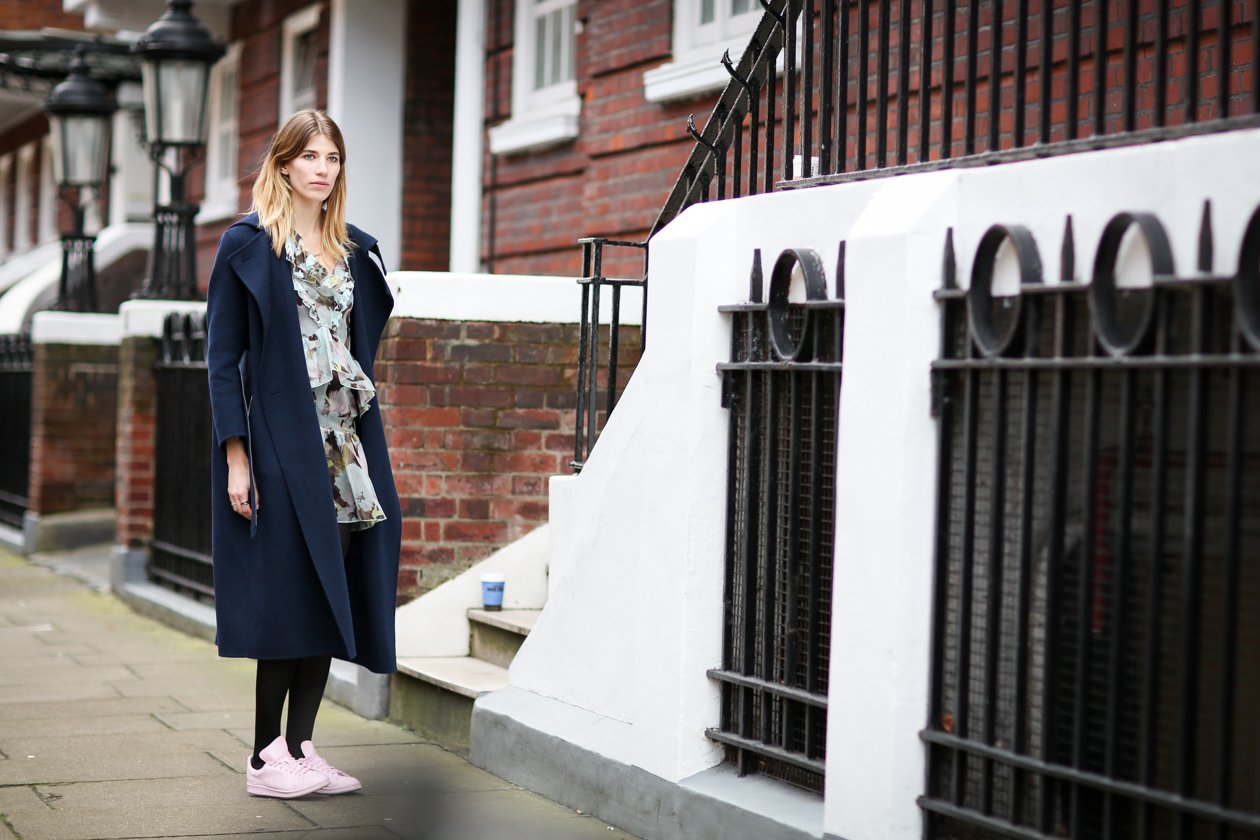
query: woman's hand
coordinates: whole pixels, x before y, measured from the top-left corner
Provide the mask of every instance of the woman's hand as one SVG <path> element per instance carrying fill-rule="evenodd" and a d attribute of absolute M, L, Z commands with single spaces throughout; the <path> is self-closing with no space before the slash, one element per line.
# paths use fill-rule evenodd
<path fill-rule="evenodd" d="M 244 443 L 241 438 L 232 438 L 226 442 L 226 451 L 228 471 L 227 491 L 233 511 L 249 520 L 254 516 L 249 503 L 251 486 L 249 462 Z M 261 507 L 256 488 L 254 489 L 255 508 Z"/>

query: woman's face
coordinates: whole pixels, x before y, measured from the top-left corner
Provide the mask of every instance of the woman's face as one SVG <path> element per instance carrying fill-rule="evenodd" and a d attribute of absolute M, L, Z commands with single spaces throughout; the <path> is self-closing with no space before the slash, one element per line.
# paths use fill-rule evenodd
<path fill-rule="evenodd" d="M 341 159 L 336 146 L 329 137 L 316 133 L 310 139 L 303 150 L 297 156 L 280 167 L 280 172 L 287 176 L 292 187 L 294 202 L 320 204 L 329 197 L 340 173 Z"/>

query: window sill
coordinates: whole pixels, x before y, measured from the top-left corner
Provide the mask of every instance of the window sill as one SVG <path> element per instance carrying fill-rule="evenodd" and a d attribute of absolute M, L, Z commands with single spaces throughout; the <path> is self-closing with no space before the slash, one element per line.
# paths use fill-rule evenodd
<path fill-rule="evenodd" d="M 236 204 L 229 200 L 216 200 L 212 199 L 203 204 L 194 220 L 194 224 L 199 225 L 207 224 L 221 221 L 240 214 Z"/>
<path fill-rule="evenodd" d="M 699 50 L 692 50 L 673 61 L 643 72 L 644 94 L 646 100 L 653 103 L 662 103 L 693 98 L 699 95 L 722 90 L 732 78 L 720 61 L 724 50 L 729 50 L 734 63 L 748 46 L 749 38 L 741 38 L 729 42 L 709 45 Z M 783 70 L 785 52 L 781 51 L 775 64 L 779 71 Z"/>
<path fill-rule="evenodd" d="M 498 155 L 535 151 L 576 139 L 579 135 L 580 97 L 574 96 L 572 100 L 520 118 L 513 118 L 489 130 L 489 145 L 491 153 Z"/>

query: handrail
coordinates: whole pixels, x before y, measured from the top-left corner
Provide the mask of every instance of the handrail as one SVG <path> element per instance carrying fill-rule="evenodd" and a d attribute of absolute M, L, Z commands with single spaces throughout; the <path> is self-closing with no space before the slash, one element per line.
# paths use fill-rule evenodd
<path fill-rule="evenodd" d="M 688 129 L 696 143 L 650 230 L 648 240 L 687 207 L 696 202 L 701 194 L 706 194 L 714 178 L 718 181 L 718 200 L 725 198 L 725 154 L 732 146 L 746 116 L 751 115 L 753 136 L 750 146 L 750 173 L 758 171 L 759 92 L 765 90 L 769 98 L 767 111 L 773 115 L 778 58 L 785 45 L 785 33 L 791 32 L 800 13 L 799 5 L 786 0 L 759 0 L 765 11 L 739 61 L 732 65 L 728 51 L 721 60 L 731 77 L 720 95 L 703 129 L 697 133 L 694 126 L 694 115 L 688 117 Z M 774 188 L 774 131 L 767 131 L 767 149 L 764 158 L 764 192 Z M 741 169 L 737 161 L 734 174 L 734 197 L 740 195 Z M 749 175 L 749 195 L 757 192 L 757 181 Z M 737 153 L 742 150 L 742 144 L 734 143 Z"/>
<path fill-rule="evenodd" d="M 643 289 L 643 309 L 639 335 L 639 351 L 641 355 L 646 343 L 647 309 L 646 277 L 647 243 L 591 237 L 579 240 L 583 250 L 583 276 L 577 280 L 582 289 L 582 309 L 579 327 L 579 348 L 576 416 L 573 460 L 570 465 L 574 472 L 580 472 L 597 438 L 599 426 L 599 392 L 601 291 L 606 285 L 612 290 L 611 315 L 608 332 L 604 411 L 606 417 L 615 407 L 619 391 L 619 365 L 621 321 L 620 312 L 622 287 L 637 286 Z M 637 280 L 608 278 L 603 273 L 603 250 L 610 247 L 643 249 L 644 269 L 642 278 Z"/>
<path fill-rule="evenodd" d="M 686 128 L 695 143 L 643 243 L 620 243 L 645 249 L 653 236 L 691 204 L 789 188 L 799 188 L 937 169 L 978 166 L 1260 126 L 1260 85 L 1251 83 L 1260 49 L 1260 7 L 1219 2 L 1216 16 L 1188 13 L 1171 0 L 1124 0 L 1118 15 L 1109 17 L 1110 0 L 1047 0 L 1034 12 L 1026 2 L 1007 3 L 976 0 L 907 0 L 759 0 L 765 11 L 739 61 L 721 58 L 730 77 L 701 130 L 689 115 Z M 580 365 L 577 469 L 596 432 L 593 369 Z M 587 264 L 582 281 L 584 318 L 592 272 Z M 647 270 L 642 284 L 646 314 Z"/>

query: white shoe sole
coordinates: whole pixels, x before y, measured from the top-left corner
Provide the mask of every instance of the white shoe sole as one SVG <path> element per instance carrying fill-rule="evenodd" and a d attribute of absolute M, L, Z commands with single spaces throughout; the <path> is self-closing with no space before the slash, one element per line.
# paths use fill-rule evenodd
<path fill-rule="evenodd" d="M 323 788 L 319 789 L 317 793 L 328 795 L 336 795 L 354 792 L 362 789 L 362 783 L 357 782 L 352 785 L 334 789 L 331 783 Z"/>
<path fill-rule="evenodd" d="M 327 785 L 327 781 L 313 783 L 303 788 L 292 790 L 284 790 L 274 789 L 258 784 L 247 782 L 247 794 L 254 796 L 285 799 L 296 798 L 316 792 Z"/>

